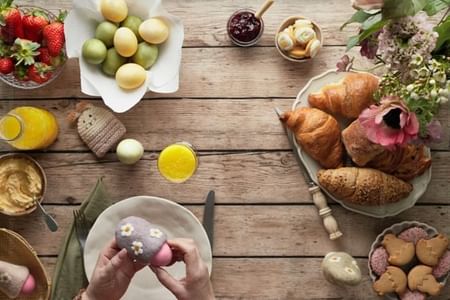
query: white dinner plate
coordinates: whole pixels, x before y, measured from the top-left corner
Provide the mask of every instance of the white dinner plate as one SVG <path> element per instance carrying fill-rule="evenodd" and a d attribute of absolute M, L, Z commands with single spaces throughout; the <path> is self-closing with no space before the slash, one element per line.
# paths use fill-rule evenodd
<path fill-rule="evenodd" d="M 410 181 L 413 186 L 413 191 L 405 198 L 395 203 L 378 206 L 365 206 L 348 203 L 336 198 L 330 194 L 324 189 L 322 189 L 328 196 L 349 210 L 365 215 L 378 218 L 382 218 L 396 215 L 414 206 L 417 201 L 425 192 L 431 178 L 431 166 L 426 172 Z M 334 70 L 330 70 L 322 74 L 312 78 L 299 93 L 296 100 L 293 104 L 292 109 L 294 110 L 299 107 L 310 107 L 308 100 L 308 94 L 319 91 L 322 87 L 328 84 L 340 81 L 347 73 Z M 317 162 L 301 149 L 294 138 L 296 150 L 311 177 L 316 184 L 319 185 L 316 174 L 322 168 Z M 339 124 L 343 130 L 350 122 L 337 118 Z M 426 148 L 427 156 L 431 156 L 430 150 Z"/>
<path fill-rule="evenodd" d="M 212 268 L 212 254 L 210 244 L 206 233 L 202 225 L 199 221 L 189 210 L 174 202 L 162 198 L 146 196 L 135 196 L 121 201 L 111 206 L 101 213 L 90 231 L 86 242 L 84 254 L 84 264 L 87 278 L 90 280 L 100 252 L 110 240 L 114 238 L 114 231 L 117 224 L 121 219 L 130 216 L 135 216 L 143 218 L 150 222 L 158 225 L 167 235 L 168 239 L 179 238 L 190 238 L 194 240 L 199 248 L 200 253 L 207 266 L 210 273 Z M 126 300 L 149 299 L 176 299 L 166 288 L 161 285 L 152 271 L 146 267 L 137 273 L 133 279 L 126 293 L 122 299 Z M 180 279 L 185 276 L 185 265 L 179 262 L 165 269 L 175 278 Z"/>

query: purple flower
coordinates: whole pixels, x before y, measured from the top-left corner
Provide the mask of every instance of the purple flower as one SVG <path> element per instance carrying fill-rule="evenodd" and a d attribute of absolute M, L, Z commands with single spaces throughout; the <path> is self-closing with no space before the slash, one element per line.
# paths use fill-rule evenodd
<path fill-rule="evenodd" d="M 336 64 L 337 70 L 339 72 L 345 72 L 349 70 L 352 67 L 353 61 L 354 58 L 350 59 L 351 58 L 347 55 L 345 55 L 341 57 L 340 61 Z"/>
<path fill-rule="evenodd" d="M 421 137 L 421 139 L 425 144 L 438 143 L 442 142 L 443 129 L 442 128 L 441 124 L 438 120 L 434 119 L 429 123 L 427 124 L 426 131 L 426 135 L 425 137 Z"/>
<path fill-rule="evenodd" d="M 374 59 L 377 53 L 378 49 L 378 35 L 379 35 L 381 31 L 378 31 L 362 41 L 360 44 L 361 45 L 360 52 L 361 56 L 365 56 L 369 59 Z"/>

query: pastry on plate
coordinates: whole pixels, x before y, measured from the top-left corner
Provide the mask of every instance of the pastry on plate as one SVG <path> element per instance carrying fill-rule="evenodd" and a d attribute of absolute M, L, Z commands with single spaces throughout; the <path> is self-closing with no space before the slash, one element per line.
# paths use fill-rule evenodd
<path fill-rule="evenodd" d="M 302 149 L 320 164 L 323 168 L 337 168 L 343 165 L 343 146 L 341 142 L 340 128 L 338 123 L 334 117 L 318 109 L 302 107 L 290 112 L 285 112 L 280 119 L 293 132 L 296 139 Z"/>
<path fill-rule="evenodd" d="M 382 244 L 388 252 L 389 256 L 388 260 L 390 264 L 398 266 L 404 266 L 411 262 L 415 255 L 415 245 L 411 242 L 407 242 L 397 237 L 393 234 L 386 234 L 383 239 Z"/>
<path fill-rule="evenodd" d="M 441 258 L 447 250 L 449 244 L 449 240 L 446 236 L 442 234 L 438 234 L 437 236 L 430 239 L 423 239 L 419 240 L 416 246 L 416 254 L 418 259 L 424 264 L 431 266 L 436 266 Z"/>
<path fill-rule="evenodd" d="M 349 73 L 339 82 L 325 85 L 321 90 L 308 96 L 308 100 L 311 106 L 322 110 L 334 115 L 338 115 L 350 119 L 356 119 L 363 110 L 375 102 L 374 101 L 373 94 L 378 87 L 379 81 L 378 77 L 368 73 Z"/>
<path fill-rule="evenodd" d="M 403 180 L 408 181 L 423 174 L 431 165 L 431 158 L 427 155 L 425 145 L 418 145 L 408 144 L 391 151 L 378 144 L 373 143 L 367 139 L 366 135 L 358 120 L 357 119 L 342 131 L 342 140 L 349 155 L 358 166 L 364 166 L 376 169 L 395 176 Z"/>
<path fill-rule="evenodd" d="M 439 295 L 443 287 L 443 285 L 439 283 L 436 279 L 432 274 L 432 268 L 428 266 L 422 265 L 418 265 L 411 269 L 407 276 L 409 289 L 413 291 L 417 290 L 421 292 L 426 293 L 432 296 L 436 296 Z"/>
<path fill-rule="evenodd" d="M 401 294 L 405 292 L 407 288 L 407 277 L 403 270 L 397 267 L 393 266 L 388 266 L 386 272 L 382 274 L 378 280 L 373 283 L 373 288 L 377 293 L 380 296 L 390 293 L 396 292 L 397 294 Z"/>
<path fill-rule="evenodd" d="M 349 167 L 326 170 L 318 170 L 317 177 L 320 185 L 328 191 L 332 195 L 338 199 L 354 204 L 373 206 L 394 203 L 408 196 L 413 189 L 412 185 L 395 177 L 374 169 Z"/>

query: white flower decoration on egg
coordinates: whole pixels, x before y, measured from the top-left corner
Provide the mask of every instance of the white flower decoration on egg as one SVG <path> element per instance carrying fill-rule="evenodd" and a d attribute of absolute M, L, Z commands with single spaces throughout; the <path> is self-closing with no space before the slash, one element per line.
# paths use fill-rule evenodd
<path fill-rule="evenodd" d="M 7 283 L 11 281 L 11 277 L 8 273 L 4 272 L 2 273 L 0 273 L 0 283 Z"/>
<path fill-rule="evenodd" d="M 139 241 L 133 241 L 131 248 L 134 252 L 135 255 L 139 255 L 143 253 L 143 243 Z"/>
<path fill-rule="evenodd" d="M 120 229 L 121 229 L 121 236 L 131 236 L 132 232 L 134 231 L 134 227 L 129 223 L 122 225 Z"/>
<path fill-rule="evenodd" d="M 150 231 L 150 236 L 156 238 L 161 238 L 163 234 L 162 231 L 156 228 L 151 228 Z"/>

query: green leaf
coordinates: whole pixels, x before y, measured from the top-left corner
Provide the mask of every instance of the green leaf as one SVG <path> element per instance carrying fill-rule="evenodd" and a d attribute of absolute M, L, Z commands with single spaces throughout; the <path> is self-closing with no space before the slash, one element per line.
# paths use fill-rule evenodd
<path fill-rule="evenodd" d="M 341 30 L 347 25 L 353 23 L 362 23 L 370 17 L 372 16 L 372 15 L 362 10 L 359 10 L 353 14 L 352 17 L 341 26 L 340 29 Z"/>
<path fill-rule="evenodd" d="M 435 30 L 439 35 L 439 36 L 436 43 L 435 52 L 438 52 L 443 45 L 447 42 L 450 41 L 450 16 L 448 17 L 447 17 L 445 21 L 438 26 Z"/>
<path fill-rule="evenodd" d="M 359 42 L 360 42 L 371 36 L 373 34 L 382 29 L 384 25 L 385 25 L 390 21 L 388 20 L 380 20 L 380 21 L 374 24 L 369 28 L 361 33 L 359 38 Z"/>
<path fill-rule="evenodd" d="M 347 42 L 347 46 L 346 51 L 347 51 L 356 46 L 357 44 L 358 46 L 359 40 L 359 35 L 355 35 L 357 36 L 353 36 L 349 38 Z"/>
<path fill-rule="evenodd" d="M 382 17 L 381 12 L 370 17 L 365 21 L 362 24 L 361 28 L 364 30 L 366 30 L 370 28 L 375 24 L 381 21 L 382 19 Z"/>
<path fill-rule="evenodd" d="M 427 4 L 427 0 L 385 0 L 383 10 L 382 8 L 383 19 L 388 19 L 399 18 L 407 16 L 413 16 L 424 8 Z"/>
<path fill-rule="evenodd" d="M 429 15 L 427 16 L 432 16 L 445 9 L 449 7 L 450 7 L 450 0 L 428 0 L 428 2 L 426 6 L 422 9 Z"/>

